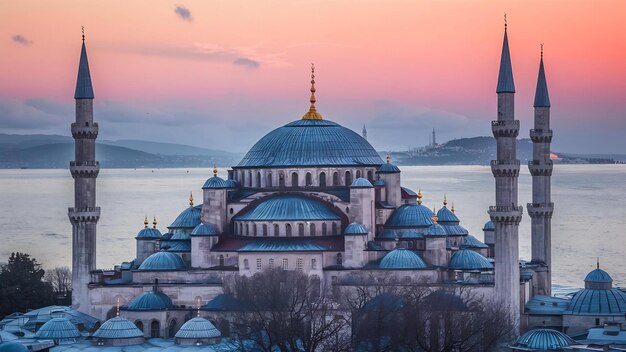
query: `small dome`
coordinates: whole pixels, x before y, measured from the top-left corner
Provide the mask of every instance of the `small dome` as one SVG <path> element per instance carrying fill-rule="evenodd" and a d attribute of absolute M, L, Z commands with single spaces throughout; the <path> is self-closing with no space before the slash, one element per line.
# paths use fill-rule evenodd
<path fill-rule="evenodd" d="M 69 339 L 81 337 L 79 330 L 66 318 L 53 318 L 47 322 L 39 329 L 35 335 L 36 338 L 41 339 Z"/>
<path fill-rule="evenodd" d="M 438 221 L 443 223 L 448 222 L 456 222 L 458 223 L 460 221 L 458 217 L 451 210 L 446 207 L 448 206 L 443 206 L 437 213 Z"/>
<path fill-rule="evenodd" d="M 626 293 L 617 288 L 604 288 L 600 287 L 585 288 L 577 292 L 571 299 L 565 312 L 566 314 L 579 315 L 590 315 L 623 316 L 626 312 Z M 591 283 L 586 283 L 586 287 Z"/>
<path fill-rule="evenodd" d="M 494 231 L 495 229 L 495 225 L 491 220 L 489 221 L 488 221 L 484 224 L 483 231 Z"/>
<path fill-rule="evenodd" d="M 226 184 L 227 182 L 228 188 L 237 188 L 238 186 L 238 185 L 237 181 L 230 179 L 225 180 Z"/>
<path fill-rule="evenodd" d="M 452 256 L 449 263 L 449 267 L 453 269 L 460 270 L 478 270 L 493 269 L 493 265 L 489 261 L 489 260 L 477 252 L 467 249 L 462 249 L 455 252 Z"/>
<path fill-rule="evenodd" d="M 613 281 L 611 276 L 605 271 L 599 268 L 597 268 L 590 272 L 585 278 L 585 283 L 612 283 Z"/>
<path fill-rule="evenodd" d="M 467 235 L 462 238 L 461 245 L 462 248 L 488 248 L 488 246 L 473 236 L 471 235 Z"/>
<path fill-rule="evenodd" d="M 2 343 L 0 345 L 0 352 L 29 352 L 29 349 L 24 345 L 18 342 L 10 341 L 12 342 L 8 342 Z"/>
<path fill-rule="evenodd" d="M 190 234 L 189 232 L 181 230 L 175 230 L 170 238 L 171 241 L 188 241 L 191 239 Z"/>
<path fill-rule="evenodd" d="M 395 165 L 388 162 L 389 163 L 383 163 L 379 168 L 377 172 L 380 173 L 399 173 L 401 172 L 399 168 Z"/>
<path fill-rule="evenodd" d="M 157 229 L 156 228 L 152 228 L 146 227 L 148 228 L 144 228 L 139 231 L 136 237 L 136 239 L 160 239 L 162 236 L 161 232 Z"/>
<path fill-rule="evenodd" d="M 427 229 L 424 234 L 426 236 L 447 236 L 447 233 L 445 229 L 442 225 L 436 224 L 434 224 L 427 228 Z"/>
<path fill-rule="evenodd" d="M 197 226 L 194 229 L 191 233 L 191 236 L 215 236 L 219 235 L 219 232 L 215 226 L 211 224 L 206 224 L 202 223 Z"/>
<path fill-rule="evenodd" d="M 415 204 L 405 204 L 395 210 L 385 224 L 386 227 L 428 227 L 433 224 L 432 217 L 433 213 L 430 209 L 423 205 Z"/>
<path fill-rule="evenodd" d="M 518 338 L 514 346 L 540 350 L 552 350 L 556 351 L 564 349 L 563 347 L 569 346 L 575 343 L 575 341 L 565 334 L 556 330 L 550 329 L 535 329 L 527 332 Z"/>
<path fill-rule="evenodd" d="M 196 317 L 183 324 L 179 330 L 175 335 L 176 338 L 187 339 L 201 339 L 221 337 L 220 331 L 208 320 L 200 317 Z"/>
<path fill-rule="evenodd" d="M 240 213 L 234 217 L 234 221 L 279 221 L 298 220 L 302 221 L 311 220 L 340 220 L 340 217 L 336 214 L 327 206 L 321 202 L 311 198 L 303 196 L 286 194 L 271 197 L 263 200 L 251 209 Z"/>
<path fill-rule="evenodd" d="M 151 290 L 153 291 L 147 291 L 143 293 L 139 296 L 134 299 L 124 310 L 131 311 L 150 311 L 165 310 L 173 308 L 172 300 L 165 294 L 162 292 Z"/>
<path fill-rule="evenodd" d="M 127 339 L 140 337 L 144 336 L 143 332 L 138 329 L 135 325 L 126 319 L 118 316 L 105 321 L 102 325 L 92 336 L 97 338 L 106 339 Z"/>
<path fill-rule="evenodd" d="M 208 179 L 207 179 L 202 188 L 203 189 L 217 189 L 230 188 L 230 187 L 229 183 L 218 176 L 214 176 Z"/>
<path fill-rule="evenodd" d="M 352 182 L 351 187 L 360 188 L 370 188 L 374 186 L 367 180 L 368 179 L 363 178 L 357 178 Z"/>
<path fill-rule="evenodd" d="M 384 269 L 423 269 L 427 267 L 426 263 L 414 252 L 410 250 L 402 248 L 396 248 L 385 255 L 382 259 L 379 264 L 379 268 Z"/>
<path fill-rule="evenodd" d="M 468 230 L 464 228 L 464 227 L 460 225 L 443 222 L 439 224 L 446 230 L 447 235 L 452 236 L 465 236 L 469 234 Z"/>
<path fill-rule="evenodd" d="M 161 238 L 162 241 L 165 241 L 170 240 L 173 235 L 173 233 L 171 232 L 166 232 L 165 234 L 164 232 Z"/>
<path fill-rule="evenodd" d="M 155 271 L 178 270 L 182 270 L 186 268 L 186 265 L 181 257 L 173 253 L 164 251 L 160 251 L 155 253 L 154 253 L 145 259 L 140 266 L 138 270 Z"/>
<path fill-rule="evenodd" d="M 188 228 L 192 229 L 196 227 L 200 223 L 201 211 L 201 205 L 197 206 L 191 206 L 186 209 L 178 215 L 178 216 L 174 221 L 169 227 L 170 229 L 175 228 Z"/>
<path fill-rule="evenodd" d="M 350 224 L 349 224 L 344 231 L 344 235 L 365 235 L 369 233 L 365 227 L 358 223 L 354 222 Z"/>
<path fill-rule="evenodd" d="M 385 186 L 385 184 L 384 180 L 380 179 L 376 180 L 373 184 L 375 186 Z"/>

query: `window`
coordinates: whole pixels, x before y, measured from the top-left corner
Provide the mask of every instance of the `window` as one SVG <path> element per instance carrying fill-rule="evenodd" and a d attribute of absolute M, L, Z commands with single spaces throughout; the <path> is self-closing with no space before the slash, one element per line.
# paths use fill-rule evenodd
<path fill-rule="evenodd" d="M 153 338 L 159 338 L 160 336 L 160 325 L 159 321 L 155 321 L 157 320 L 151 322 L 151 330 L 150 337 Z"/>
<path fill-rule="evenodd" d="M 246 224 L 245 227 L 245 235 L 248 236 L 249 236 L 249 224 Z"/>
<path fill-rule="evenodd" d="M 173 318 L 170 322 L 168 332 L 168 336 L 169 338 L 173 338 L 175 335 L 177 331 L 176 327 L 177 323 L 178 322 L 174 319 Z"/>
<path fill-rule="evenodd" d="M 298 236 L 303 237 L 304 235 L 304 224 L 300 223 L 299 225 L 298 223 Z"/>
<path fill-rule="evenodd" d="M 322 235 L 325 236 L 327 235 L 327 223 L 323 223 L 322 226 Z"/>
<path fill-rule="evenodd" d="M 144 326 L 142 321 L 138 320 L 134 323 L 138 329 L 143 333 L 144 333 Z"/>
<path fill-rule="evenodd" d="M 253 236 L 255 236 L 256 238 L 257 234 L 257 225 L 255 224 L 251 225 L 253 226 Z"/>
<path fill-rule="evenodd" d="M 306 183 L 305 185 L 308 186 L 312 186 L 313 182 L 312 181 L 312 176 L 310 172 L 307 172 L 306 175 L 305 179 Z"/>
<path fill-rule="evenodd" d="M 279 176 L 279 187 L 285 187 L 285 178 L 283 173 L 280 173 Z"/>
<path fill-rule="evenodd" d="M 266 177 L 266 186 L 268 187 L 272 187 L 272 173 L 268 173 Z"/>
<path fill-rule="evenodd" d="M 260 258 L 256 260 L 256 264 L 257 264 L 256 266 L 257 270 L 260 270 L 258 271 L 262 270 L 262 258 L 261 260 Z"/>
<path fill-rule="evenodd" d="M 337 223 L 334 223 L 333 221 L 332 226 L 332 235 L 337 235 L 338 233 L 337 227 Z"/>
<path fill-rule="evenodd" d="M 339 176 L 338 172 L 334 172 L 333 175 L 333 186 L 338 186 L 340 182 L 339 181 Z"/>
<path fill-rule="evenodd" d="M 352 178 L 351 173 L 350 171 L 346 171 L 345 174 L 345 184 L 346 186 L 350 186 L 352 183 Z"/>
<path fill-rule="evenodd" d="M 294 187 L 298 187 L 298 174 L 299 173 L 293 172 L 291 176 L 291 186 Z"/>
<path fill-rule="evenodd" d="M 273 269 L 274 267 L 274 260 L 275 259 L 272 258 L 268 259 L 268 265 L 269 269 Z"/>
<path fill-rule="evenodd" d="M 342 263 L 342 254 L 340 253 L 338 253 L 336 259 L 337 265 L 340 265 L 341 267 Z"/>
<path fill-rule="evenodd" d="M 288 260 L 287 258 L 283 258 L 282 262 L 283 266 L 283 270 L 287 270 L 288 268 Z"/>
<path fill-rule="evenodd" d="M 221 255 L 219 257 L 219 266 L 224 266 L 224 257 L 225 256 Z"/>
<path fill-rule="evenodd" d="M 244 267 L 245 270 L 249 270 L 249 263 L 248 259 L 244 259 L 243 261 Z"/>
<path fill-rule="evenodd" d="M 248 174 L 248 186 L 251 187 L 252 185 L 252 171 L 249 171 Z"/>
<path fill-rule="evenodd" d="M 361 172 L 362 171 L 358 170 L 356 172 L 356 176 L 357 180 L 359 178 L 361 178 Z"/>
<path fill-rule="evenodd" d="M 316 260 L 314 257 L 311 261 L 311 269 L 315 270 L 317 269 Z"/>
<path fill-rule="evenodd" d="M 233 214 L 234 212 L 233 208 L 230 208 L 230 214 Z"/>
<path fill-rule="evenodd" d="M 279 236 L 280 231 L 279 226 L 278 224 L 274 224 L 274 236 L 277 237 Z"/>
<path fill-rule="evenodd" d="M 310 236 L 315 236 L 316 234 L 316 228 L 314 223 L 311 223 L 309 226 L 309 230 Z"/>
<path fill-rule="evenodd" d="M 263 232 L 263 236 L 266 237 L 268 236 L 268 233 L 267 224 L 263 224 L 262 230 Z"/>
<path fill-rule="evenodd" d="M 595 324 L 596 326 L 600 326 L 600 319 L 598 318 L 595 319 Z"/>
<path fill-rule="evenodd" d="M 285 225 L 286 231 L 286 235 L 287 237 L 291 237 L 292 236 L 291 225 L 292 224 L 287 224 Z"/>
<path fill-rule="evenodd" d="M 303 260 L 302 258 L 298 258 L 297 261 L 296 269 L 300 271 L 304 270 L 303 269 Z"/>
<path fill-rule="evenodd" d="M 245 188 L 245 173 L 243 170 L 241 173 L 241 186 L 244 186 Z"/>
<path fill-rule="evenodd" d="M 319 186 L 322 187 L 326 187 L 326 174 L 323 172 L 321 172 L 319 176 Z"/>
<path fill-rule="evenodd" d="M 349 207 L 346 207 L 346 214 L 349 214 L 350 210 Z"/>
<path fill-rule="evenodd" d="M 256 187 L 261 187 L 261 173 L 259 172 L 257 172 Z"/>
<path fill-rule="evenodd" d="M 372 170 L 368 170 L 367 173 L 367 177 L 369 181 L 373 181 L 373 172 Z"/>

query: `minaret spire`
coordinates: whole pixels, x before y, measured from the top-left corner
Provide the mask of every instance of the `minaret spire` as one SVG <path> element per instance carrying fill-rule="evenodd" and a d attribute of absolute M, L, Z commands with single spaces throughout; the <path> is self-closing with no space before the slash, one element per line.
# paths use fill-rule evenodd
<path fill-rule="evenodd" d="M 500 65 L 498 79 L 497 88 L 496 93 L 514 93 L 515 89 L 509 47 L 508 40 L 507 27 L 507 23 L 506 14 L 504 15 L 505 23 L 505 27 L 503 43 L 501 55 Z"/>
<path fill-rule="evenodd" d="M 308 112 L 303 115 L 302 119 L 309 120 L 321 120 L 324 118 L 316 111 L 315 102 L 316 104 L 315 91 L 316 93 L 315 84 L 315 68 L 314 64 L 311 64 L 311 86 L 310 90 L 311 94 L 310 99 L 310 107 Z"/>
<path fill-rule="evenodd" d="M 541 44 L 541 54 L 539 70 L 537 83 L 534 102 L 534 107 L 550 107 L 550 102 L 547 85 L 545 74 L 543 59 L 543 44 Z"/>
<path fill-rule="evenodd" d="M 85 43 L 84 26 L 82 32 L 82 44 L 80 57 L 79 64 L 78 74 L 74 99 L 94 99 L 94 94 L 91 79 L 87 55 Z"/>

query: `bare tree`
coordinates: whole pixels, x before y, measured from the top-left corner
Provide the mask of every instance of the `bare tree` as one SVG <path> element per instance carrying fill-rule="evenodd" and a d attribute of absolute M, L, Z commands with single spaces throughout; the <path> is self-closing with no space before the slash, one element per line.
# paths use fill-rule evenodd
<path fill-rule="evenodd" d="M 66 293 L 72 290 L 71 283 L 72 279 L 71 270 L 67 267 L 56 267 L 46 271 L 44 277 L 44 281 L 49 282 L 52 286 L 54 293 Z"/>

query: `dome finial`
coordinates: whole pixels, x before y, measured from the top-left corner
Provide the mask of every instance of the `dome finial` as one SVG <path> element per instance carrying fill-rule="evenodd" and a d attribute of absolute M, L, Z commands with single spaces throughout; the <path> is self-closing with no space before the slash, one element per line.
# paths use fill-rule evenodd
<path fill-rule="evenodd" d="M 446 206 L 447 206 L 447 196 L 444 192 L 443 205 Z"/>
<path fill-rule="evenodd" d="M 507 29 L 507 15 L 508 14 L 504 13 L 504 20 L 505 32 Z"/>
<path fill-rule="evenodd" d="M 213 170 L 214 177 L 216 177 L 218 172 L 216 165 L 216 164 L 214 161 Z"/>
<path fill-rule="evenodd" d="M 84 26 L 81 25 L 82 38 L 83 42 L 85 39 L 85 35 Z"/>
<path fill-rule="evenodd" d="M 120 315 L 120 297 L 117 297 L 116 304 L 116 316 L 119 317 Z"/>
<path fill-rule="evenodd" d="M 597 257 L 597 269 L 601 268 L 600 267 L 599 261 L 599 257 Z"/>
<path fill-rule="evenodd" d="M 451 208 L 451 210 L 454 214 L 455 210 L 454 202 L 453 201 Z"/>
<path fill-rule="evenodd" d="M 387 153 L 386 156 L 386 162 L 387 164 L 391 163 L 392 158 L 391 157 L 390 153 Z"/>
<path fill-rule="evenodd" d="M 422 198 L 423 196 L 421 192 L 421 188 L 420 190 L 419 188 L 417 196 L 417 201 L 418 205 L 421 205 L 422 203 Z"/>
<path fill-rule="evenodd" d="M 196 307 L 197 313 L 197 317 L 200 317 L 200 312 L 201 300 L 199 296 L 196 300 Z"/>
<path fill-rule="evenodd" d="M 144 219 L 144 228 L 148 228 L 148 221 L 147 214 Z"/>
<path fill-rule="evenodd" d="M 316 111 L 315 102 L 316 104 L 315 91 L 316 91 L 315 86 L 315 79 L 314 81 L 315 75 L 314 76 L 315 67 L 313 63 L 311 65 L 311 86 L 310 90 L 311 94 L 310 99 L 310 108 L 308 112 L 304 114 L 303 118 L 301 119 L 316 120 L 321 120 L 323 119 L 321 115 Z"/>
<path fill-rule="evenodd" d="M 152 221 L 153 227 L 155 230 L 157 227 L 157 220 L 155 216 L 153 218 L 153 223 Z"/>
<path fill-rule="evenodd" d="M 193 201 L 194 201 L 192 192 L 190 192 L 189 199 L 189 203 L 190 207 L 193 207 L 194 205 Z"/>
<path fill-rule="evenodd" d="M 433 207 L 433 214 L 432 218 L 433 224 L 437 224 L 438 222 L 438 218 L 437 214 L 436 209 L 437 208 Z"/>

